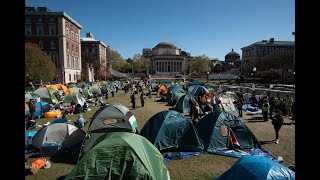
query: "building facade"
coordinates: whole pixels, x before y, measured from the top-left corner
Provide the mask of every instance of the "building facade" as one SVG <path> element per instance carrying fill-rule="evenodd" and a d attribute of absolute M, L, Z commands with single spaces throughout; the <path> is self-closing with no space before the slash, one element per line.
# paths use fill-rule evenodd
<path fill-rule="evenodd" d="M 57 70 L 57 81 L 64 84 L 76 82 L 81 79 L 81 63 L 80 34 L 80 30 L 83 27 L 64 12 L 55 12 L 51 11 L 46 7 L 25 7 L 25 42 L 29 42 L 37 44 L 44 51 L 48 53 L 55 65 Z"/>
<path fill-rule="evenodd" d="M 107 72 L 107 61 L 106 57 L 107 45 L 102 42 L 98 40 L 94 39 L 93 34 L 89 32 L 90 33 L 86 33 L 86 37 L 85 38 L 81 38 L 81 45 L 82 57 L 83 61 L 84 61 L 86 57 L 83 56 L 89 56 L 95 60 L 99 65 L 99 67 L 94 71 L 95 73 L 93 76 L 91 73 L 90 77 L 94 77 L 94 79 L 101 79 L 106 80 Z M 87 76 L 84 78 L 88 81 L 90 80 L 89 76 Z"/>
<path fill-rule="evenodd" d="M 283 54 L 288 53 L 293 55 L 294 51 L 294 42 L 292 41 L 274 41 L 274 38 L 270 38 L 270 40 L 263 40 L 242 48 L 241 47 L 242 53 L 241 73 L 244 74 L 251 73 L 253 69 L 253 67 L 261 66 L 263 62 L 264 59 L 269 57 L 271 56 L 275 56 Z"/>
<path fill-rule="evenodd" d="M 174 75 L 180 74 L 184 74 L 186 70 L 186 62 L 188 58 L 189 54 L 179 49 L 173 44 L 170 42 L 161 42 L 158 44 L 153 48 L 152 49 L 148 48 L 144 48 L 142 52 L 142 53 L 145 58 L 149 58 L 151 62 L 151 73 L 157 75 L 162 74 L 167 75 L 176 74 Z"/>

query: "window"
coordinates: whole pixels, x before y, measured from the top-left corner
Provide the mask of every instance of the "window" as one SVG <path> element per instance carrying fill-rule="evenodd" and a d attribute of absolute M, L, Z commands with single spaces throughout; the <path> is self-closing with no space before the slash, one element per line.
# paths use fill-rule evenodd
<path fill-rule="evenodd" d="M 39 35 L 43 35 L 43 24 L 37 24 L 37 34 Z"/>
<path fill-rule="evenodd" d="M 60 67 L 59 66 L 59 64 L 57 54 L 56 52 L 50 52 L 51 59 L 53 63 L 54 63 L 56 68 Z"/>
<path fill-rule="evenodd" d="M 74 40 L 74 34 L 75 33 L 71 32 L 71 39 Z"/>
<path fill-rule="evenodd" d="M 74 69 L 75 65 L 74 55 L 73 57 L 72 55 L 72 67 L 70 68 Z"/>
<path fill-rule="evenodd" d="M 55 28 L 55 24 L 50 24 L 49 27 L 49 35 L 56 35 Z"/>
<path fill-rule="evenodd" d="M 43 49 L 43 40 L 39 40 L 39 44 L 38 42 L 39 48 Z"/>
<path fill-rule="evenodd" d="M 70 68 L 70 55 L 68 55 L 67 58 L 67 68 Z"/>
<path fill-rule="evenodd" d="M 76 81 L 76 75 L 74 73 L 74 81 Z"/>
<path fill-rule="evenodd" d="M 76 42 L 78 42 L 78 34 L 76 34 Z"/>
<path fill-rule="evenodd" d="M 55 42 L 53 41 L 51 41 L 51 49 L 56 49 Z"/>
<path fill-rule="evenodd" d="M 30 23 L 30 18 L 28 17 L 26 17 L 25 20 L 26 23 Z"/>
<path fill-rule="evenodd" d="M 78 46 L 76 46 L 76 52 L 78 52 Z"/>
<path fill-rule="evenodd" d="M 54 18 L 51 17 L 50 19 L 50 23 L 54 23 Z"/>
<path fill-rule="evenodd" d="M 68 38 L 69 34 L 69 29 L 66 29 L 66 35 Z"/>
<path fill-rule="evenodd" d="M 27 36 L 31 35 L 31 24 L 26 24 L 25 27 L 25 35 L 27 35 Z"/>
<path fill-rule="evenodd" d="M 69 42 L 67 42 L 67 50 L 69 50 Z"/>
<path fill-rule="evenodd" d="M 74 45 L 72 43 L 72 53 L 74 50 Z"/>
<path fill-rule="evenodd" d="M 76 69 L 80 69 L 79 66 L 78 57 L 76 57 Z"/>
<path fill-rule="evenodd" d="M 38 17 L 38 23 L 42 23 L 42 18 L 40 17 Z"/>
<path fill-rule="evenodd" d="M 71 82 L 71 74 L 69 74 L 69 82 Z"/>

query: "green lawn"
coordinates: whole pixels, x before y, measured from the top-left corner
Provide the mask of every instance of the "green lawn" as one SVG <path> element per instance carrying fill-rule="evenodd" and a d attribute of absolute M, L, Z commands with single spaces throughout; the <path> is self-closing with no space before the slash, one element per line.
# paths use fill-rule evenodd
<path fill-rule="evenodd" d="M 170 173 L 171 179 L 175 180 L 182 179 L 186 180 L 190 179 L 205 180 L 209 180 L 220 175 L 232 166 L 238 159 L 230 157 L 208 154 L 204 154 L 180 160 L 175 160 L 165 164 Z M 270 121 L 266 122 L 248 122 L 248 119 L 256 116 L 250 116 L 244 115 L 243 120 L 257 138 L 261 143 L 263 148 L 271 153 L 275 156 L 279 156 L 283 157 L 284 161 L 282 164 L 286 166 L 295 162 L 295 125 L 284 125 L 280 131 L 280 143 L 278 144 L 268 142 L 276 137 Z M 132 111 L 138 122 L 140 130 L 146 122 L 155 114 L 160 111 L 166 110 L 170 108 L 170 106 L 165 106 L 166 103 L 159 102 L 155 102 L 155 95 L 152 99 L 146 98 L 145 107 L 141 108 L 140 105 L 140 101 L 138 98 L 136 104 L 137 108 Z M 48 169 L 41 169 L 34 175 L 26 176 L 26 179 L 56 179 L 69 173 L 75 165 L 71 162 L 69 157 L 68 156 L 64 157 L 64 163 L 56 163 L 51 161 L 50 157 L 45 157 L 50 160 L 52 166 Z M 123 91 L 119 91 L 114 98 L 110 98 L 104 102 L 121 104 L 131 108 L 129 94 L 124 94 Z M 84 114 L 84 117 L 88 122 L 92 116 L 97 109 L 97 107 L 90 107 L 92 110 Z M 26 154 L 25 157 L 29 158 L 27 164 L 29 165 L 40 156 L 36 154 Z M 43 124 L 54 119 L 43 118 L 35 120 Z M 78 115 L 70 115 L 68 119 L 75 121 Z M 88 126 L 88 124 L 83 129 L 86 133 Z M 285 123 L 289 124 L 290 120 L 285 119 Z M 36 131 L 41 128 L 37 128 L 30 131 Z"/>

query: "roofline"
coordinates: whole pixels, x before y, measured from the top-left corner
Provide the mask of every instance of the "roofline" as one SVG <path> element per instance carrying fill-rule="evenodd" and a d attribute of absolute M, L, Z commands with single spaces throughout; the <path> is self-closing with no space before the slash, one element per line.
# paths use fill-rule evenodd
<path fill-rule="evenodd" d="M 263 42 L 262 41 L 258 41 L 252 44 L 241 48 L 242 51 L 243 49 L 255 46 L 294 46 L 294 45 L 294 41 L 274 41 L 274 43 L 261 44 L 259 44 Z M 289 43 L 287 44 L 275 44 L 276 42 L 280 42 Z M 293 43 L 293 44 L 289 44 L 290 43 Z"/>
<path fill-rule="evenodd" d="M 63 12 L 37 12 L 39 11 L 31 12 L 27 11 L 26 13 L 25 11 L 25 15 L 47 15 L 58 16 L 62 16 L 64 17 L 73 23 L 79 28 L 81 29 L 83 28 L 82 25 L 81 25 L 78 23 L 67 14 L 66 13 L 62 11 Z"/>
<path fill-rule="evenodd" d="M 81 43 L 84 42 L 86 43 L 87 41 L 88 43 L 92 42 L 101 44 L 107 48 L 108 46 L 101 41 L 97 40 L 83 40 L 82 38 L 80 39 Z"/>

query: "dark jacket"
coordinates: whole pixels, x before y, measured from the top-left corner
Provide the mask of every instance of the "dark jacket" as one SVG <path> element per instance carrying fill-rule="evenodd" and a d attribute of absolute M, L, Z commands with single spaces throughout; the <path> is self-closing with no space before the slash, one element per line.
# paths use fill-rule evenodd
<path fill-rule="evenodd" d="M 283 125 L 283 122 L 284 120 L 282 116 L 277 114 L 278 115 L 275 115 L 272 119 L 272 123 L 273 125 L 278 127 Z"/>

